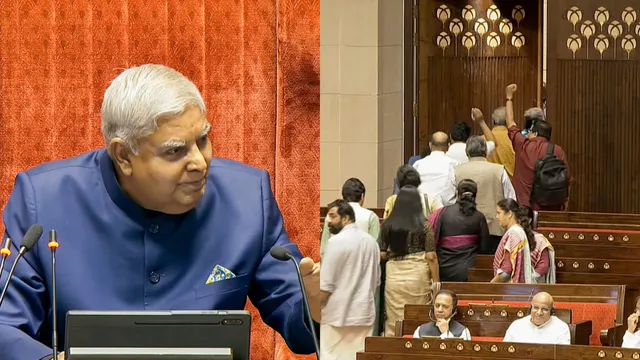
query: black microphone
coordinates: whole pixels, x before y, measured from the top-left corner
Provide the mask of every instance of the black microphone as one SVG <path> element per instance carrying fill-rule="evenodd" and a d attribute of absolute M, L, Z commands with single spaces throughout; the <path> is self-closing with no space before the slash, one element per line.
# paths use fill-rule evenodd
<path fill-rule="evenodd" d="M 56 282 L 56 251 L 59 247 L 59 243 L 57 241 L 57 235 L 56 230 L 49 230 L 49 238 L 48 247 L 51 251 L 52 269 L 52 315 L 53 319 L 52 342 L 52 359 L 56 359 L 58 354 L 57 347 L 58 340 L 57 339 L 57 305 Z"/>
<path fill-rule="evenodd" d="M 308 298 L 304 286 L 303 278 L 300 271 L 298 262 L 295 259 L 289 249 L 285 247 L 278 246 L 274 247 L 270 250 L 270 255 L 274 258 L 280 261 L 286 261 L 290 260 L 294 263 L 300 286 L 303 298 L 303 304 L 309 324 L 309 328 L 311 332 L 313 337 L 316 354 L 318 360 L 320 360 L 319 346 L 311 313 L 308 303 Z"/>
<path fill-rule="evenodd" d="M 29 228 L 21 242 L 18 254 L 11 268 L 7 279 L 4 287 L 0 296 L 0 307 L 4 300 L 11 280 L 14 273 L 16 267 L 20 259 L 28 252 L 32 249 L 40 238 L 43 232 L 43 228 L 39 224 L 34 224 Z"/>
<path fill-rule="evenodd" d="M 1 278 L 5 265 L 6 260 L 11 254 L 11 239 L 7 237 L 5 243 L 4 247 L 0 250 L 0 259 L 1 257 L 0 264 L 0 278 Z"/>
<path fill-rule="evenodd" d="M 530 303 L 536 289 L 534 287 L 531 291 L 527 300 L 527 305 L 528 303 L 530 307 L 531 307 Z"/>

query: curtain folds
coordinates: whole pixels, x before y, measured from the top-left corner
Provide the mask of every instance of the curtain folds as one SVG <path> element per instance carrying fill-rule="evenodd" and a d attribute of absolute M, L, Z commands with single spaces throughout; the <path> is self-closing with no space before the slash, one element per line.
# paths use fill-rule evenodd
<path fill-rule="evenodd" d="M 103 94 L 110 81 L 125 68 L 146 63 L 159 63 L 175 68 L 196 83 L 203 95 L 207 105 L 215 156 L 234 159 L 268 171 L 290 236 L 307 256 L 319 259 L 317 223 L 319 194 L 319 0 L 241 0 L 231 1 L 209 0 L 36 0 L 0 0 L 0 202 L 4 205 L 11 191 L 16 173 L 48 161 L 65 158 L 105 146 L 100 131 L 100 107 Z M 260 321 L 256 310 L 248 304 L 254 315 L 252 359 L 294 359 L 281 338 Z"/>

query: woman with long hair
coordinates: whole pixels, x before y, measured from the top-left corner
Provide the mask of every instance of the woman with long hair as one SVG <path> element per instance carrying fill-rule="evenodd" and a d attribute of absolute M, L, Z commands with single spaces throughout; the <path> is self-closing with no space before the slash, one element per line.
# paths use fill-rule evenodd
<path fill-rule="evenodd" d="M 548 241 L 544 237 L 536 236 L 531 226 L 530 209 L 526 207 L 520 207 L 514 199 L 504 199 L 497 203 L 497 217 L 501 225 L 506 231 L 501 240 L 495 253 L 493 266 L 494 274 L 493 282 L 516 283 L 535 283 L 547 276 L 550 269 L 550 254 Z M 534 265 L 534 257 L 538 259 Z"/>
<path fill-rule="evenodd" d="M 441 281 L 464 282 L 468 280 L 467 270 L 475 265 L 475 257 L 478 252 L 487 248 L 490 243 L 490 236 L 485 216 L 477 210 L 476 205 L 477 185 L 473 180 L 465 179 L 458 183 L 457 190 L 456 203 L 438 210 L 429 217 L 429 222 L 434 232 L 434 236 L 438 257 Z"/>
<path fill-rule="evenodd" d="M 534 233 L 535 247 L 531 254 L 531 260 L 533 271 L 534 272 L 532 277 L 533 283 L 537 283 L 556 284 L 555 254 L 555 250 L 549 240 L 542 234 L 536 231 L 535 214 L 533 210 L 529 207 L 523 206 L 520 208 L 527 214 L 528 220 Z"/>
<path fill-rule="evenodd" d="M 432 285 L 440 282 L 438 263 L 432 229 L 424 217 L 420 193 L 415 186 L 404 186 L 400 191 L 395 202 L 393 211 L 383 223 L 381 229 L 379 243 L 382 258 L 388 260 L 386 264 L 385 287 L 384 293 L 386 318 L 385 323 L 385 336 L 395 336 L 395 326 L 396 320 L 403 319 L 404 304 L 430 304 L 432 300 Z"/>

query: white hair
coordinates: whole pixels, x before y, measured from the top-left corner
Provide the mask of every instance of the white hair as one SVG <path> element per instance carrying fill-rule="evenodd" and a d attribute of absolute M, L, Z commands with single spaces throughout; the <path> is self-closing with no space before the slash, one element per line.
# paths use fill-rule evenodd
<path fill-rule="evenodd" d="M 206 112 L 206 108 L 200 92 L 194 84 L 182 74 L 175 70 L 162 65 L 149 64 L 127 69 L 115 78 L 105 92 L 101 110 L 102 122 L 101 129 L 107 145 L 115 138 L 121 138 L 133 153 L 137 155 L 139 139 L 150 135 L 157 130 L 157 120 L 161 118 L 174 118 L 180 116 L 192 107 L 199 109 L 204 116 Z"/>

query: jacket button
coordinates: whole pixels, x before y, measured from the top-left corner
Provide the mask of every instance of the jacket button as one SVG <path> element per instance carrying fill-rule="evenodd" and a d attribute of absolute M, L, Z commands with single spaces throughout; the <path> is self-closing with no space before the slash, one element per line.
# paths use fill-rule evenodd
<path fill-rule="evenodd" d="M 157 284 L 160 280 L 160 276 L 159 274 L 155 272 L 151 272 L 149 279 L 152 284 Z"/>
<path fill-rule="evenodd" d="M 154 234 L 158 233 L 159 229 L 159 226 L 156 224 L 151 224 L 149 228 L 149 231 Z"/>

